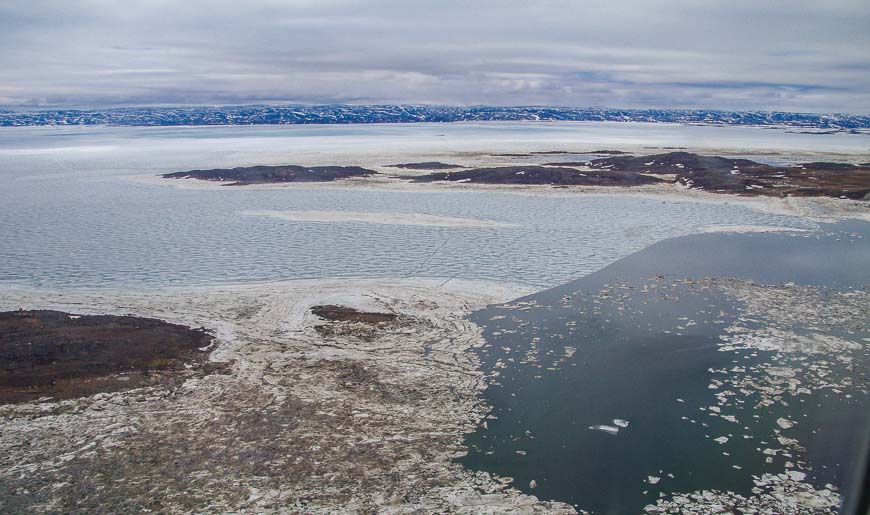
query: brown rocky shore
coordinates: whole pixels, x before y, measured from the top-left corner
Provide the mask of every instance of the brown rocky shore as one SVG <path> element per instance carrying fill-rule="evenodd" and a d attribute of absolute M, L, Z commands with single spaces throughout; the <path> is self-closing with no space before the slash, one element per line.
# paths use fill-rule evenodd
<path fill-rule="evenodd" d="M 107 315 L 75 315 L 58 311 L 38 310 L 30 311 L 21 310 L 10 312 L 0 312 L 0 403 L 66 399 L 151 385 L 191 377 L 193 371 L 202 372 L 215 369 L 205 364 L 214 338 L 206 332 L 150 318 Z"/>

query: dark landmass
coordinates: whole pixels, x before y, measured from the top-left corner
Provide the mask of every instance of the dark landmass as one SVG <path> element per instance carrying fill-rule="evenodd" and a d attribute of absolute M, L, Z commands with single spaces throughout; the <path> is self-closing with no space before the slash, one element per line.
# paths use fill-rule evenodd
<path fill-rule="evenodd" d="M 582 172 L 574 168 L 560 167 L 534 166 L 512 166 L 488 168 L 481 168 L 456 172 L 439 172 L 414 178 L 413 182 L 425 182 L 446 181 L 488 184 L 549 185 L 590 185 L 613 186 L 632 186 L 662 182 L 660 179 L 631 172 L 627 173 L 604 170 L 588 171 Z"/>
<path fill-rule="evenodd" d="M 347 306 L 329 305 L 320 305 L 309 308 L 313 314 L 329 322 L 328 324 L 315 325 L 314 329 L 322 336 L 329 338 L 350 336 L 368 342 L 372 341 L 383 331 L 400 323 L 400 317 L 393 313 L 371 312 L 360 311 Z"/>
<path fill-rule="evenodd" d="M 411 181 L 422 183 L 442 181 L 487 184 L 617 186 L 636 186 L 660 183 L 676 183 L 688 188 L 713 192 L 755 196 L 818 196 L 870 200 L 870 165 L 826 162 L 813 162 L 789 166 L 775 166 L 749 160 L 700 155 L 682 151 L 643 156 L 637 156 L 614 150 L 599 150 L 594 152 L 610 156 L 582 161 L 551 162 L 540 165 L 489 167 L 451 171 L 462 166 L 438 162 L 428 162 L 397 164 L 392 167 L 420 170 L 446 170 L 414 177 Z M 188 178 L 227 183 L 234 186 L 256 184 L 299 182 L 326 182 L 355 177 L 378 175 L 375 171 L 356 166 L 326 166 L 308 167 L 286 165 L 282 166 L 258 166 L 227 169 L 196 170 L 163 174 L 164 178 Z M 528 157 L 532 154 L 503 154 Z M 538 152 L 543 155 L 563 152 Z"/>
<path fill-rule="evenodd" d="M 389 165 L 389 167 L 416 170 L 431 170 L 454 169 L 464 168 L 463 166 L 439 162 L 428 162 L 408 163 Z"/>
<path fill-rule="evenodd" d="M 44 397 L 67 399 L 85 396 L 100 392 L 115 391 L 188 377 L 193 373 L 210 371 L 218 366 L 205 363 L 213 337 L 205 332 L 151 318 L 105 315 L 73 315 L 57 311 L 38 310 L 34 311 L 0 312 L 0 403 L 26 402 Z"/>
<path fill-rule="evenodd" d="M 664 154 L 637 157 L 623 156 L 591 160 L 585 165 L 591 168 L 629 173 L 674 174 L 677 182 L 691 188 L 720 192 L 781 197 L 788 196 L 813 196 L 844 197 L 852 199 L 870 199 L 870 167 L 845 163 L 814 162 L 793 166 L 774 166 L 743 159 L 733 159 L 714 156 L 703 156 L 686 152 L 672 152 Z"/>
<path fill-rule="evenodd" d="M 615 155 L 626 155 L 631 153 L 617 150 L 596 150 L 588 153 L 590 154 L 594 154 Z"/>
<path fill-rule="evenodd" d="M 162 174 L 163 178 L 183 179 L 190 178 L 219 182 L 227 182 L 232 186 L 258 184 L 300 182 L 326 182 L 355 177 L 366 177 L 379 174 L 375 171 L 356 166 L 326 166 L 306 167 L 295 165 L 282 165 L 278 166 L 256 166 L 225 169 L 195 170 Z"/>
<path fill-rule="evenodd" d="M 344 321 L 359 322 L 374 324 L 395 321 L 398 315 L 391 313 L 369 312 L 360 311 L 347 306 L 329 305 L 319 305 L 311 307 L 311 312 L 315 315 L 326 320 L 344 322 Z"/>
<path fill-rule="evenodd" d="M 428 174 L 415 178 L 415 182 L 445 181 L 494 184 L 528 184 L 618 186 L 635 186 L 665 182 L 678 183 L 688 188 L 705 190 L 714 192 L 782 197 L 789 196 L 821 196 L 847 198 L 857 200 L 870 200 L 870 166 L 844 163 L 812 162 L 794 166 L 774 166 L 743 159 L 733 159 L 714 156 L 706 156 L 685 152 L 672 152 L 663 154 L 643 156 L 619 155 L 585 161 L 547 163 L 539 166 L 510 166 Z"/>
<path fill-rule="evenodd" d="M 591 108 L 526 106 L 510 107 L 484 106 L 463 107 L 420 105 L 248 105 L 250 106 L 139 107 L 85 110 L 0 111 L 0 126 L 95 125 L 126 126 L 177 126 L 279 124 L 331 124 L 496 121 L 589 121 L 679 123 L 697 125 L 744 125 L 822 129 L 847 129 L 870 128 L 870 116 L 849 114 L 825 114 L 749 111 Z"/>

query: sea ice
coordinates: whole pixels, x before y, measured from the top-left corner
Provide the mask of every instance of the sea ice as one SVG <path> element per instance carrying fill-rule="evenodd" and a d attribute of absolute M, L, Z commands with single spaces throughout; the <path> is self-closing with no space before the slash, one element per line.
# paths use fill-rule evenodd
<path fill-rule="evenodd" d="M 608 425 L 594 425 L 589 427 L 589 429 L 602 431 L 612 435 L 616 435 L 619 431 L 619 427 Z"/>

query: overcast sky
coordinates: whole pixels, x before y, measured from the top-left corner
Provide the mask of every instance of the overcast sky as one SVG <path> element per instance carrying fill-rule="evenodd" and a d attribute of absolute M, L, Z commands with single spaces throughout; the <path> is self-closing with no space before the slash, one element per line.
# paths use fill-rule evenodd
<path fill-rule="evenodd" d="M 746 109 L 870 113 L 870 0 L 614 0 L 572 1 L 550 0 L 364 0 L 153 1 L 114 0 L 1 0 L 0 5 L 0 105 L 50 107 L 167 104 L 239 104 L 265 102 L 333 103 L 409 103 Z"/>

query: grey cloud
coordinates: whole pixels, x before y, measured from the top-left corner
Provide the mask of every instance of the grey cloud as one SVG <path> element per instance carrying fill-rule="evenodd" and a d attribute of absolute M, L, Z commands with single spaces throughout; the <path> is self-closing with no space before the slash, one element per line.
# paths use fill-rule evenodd
<path fill-rule="evenodd" d="M 269 0 L 238 2 L 193 0 L 136 2 L 103 0 L 42 2 L 6 0 L 0 6 L 0 106 L 113 105 L 182 103 L 313 102 L 378 102 L 521 105 L 537 104 L 630 107 L 664 107 L 869 112 L 870 106 L 870 4 L 864 1 L 784 1 L 596 0 L 577 2 L 562 0 L 527 1 Z"/>

